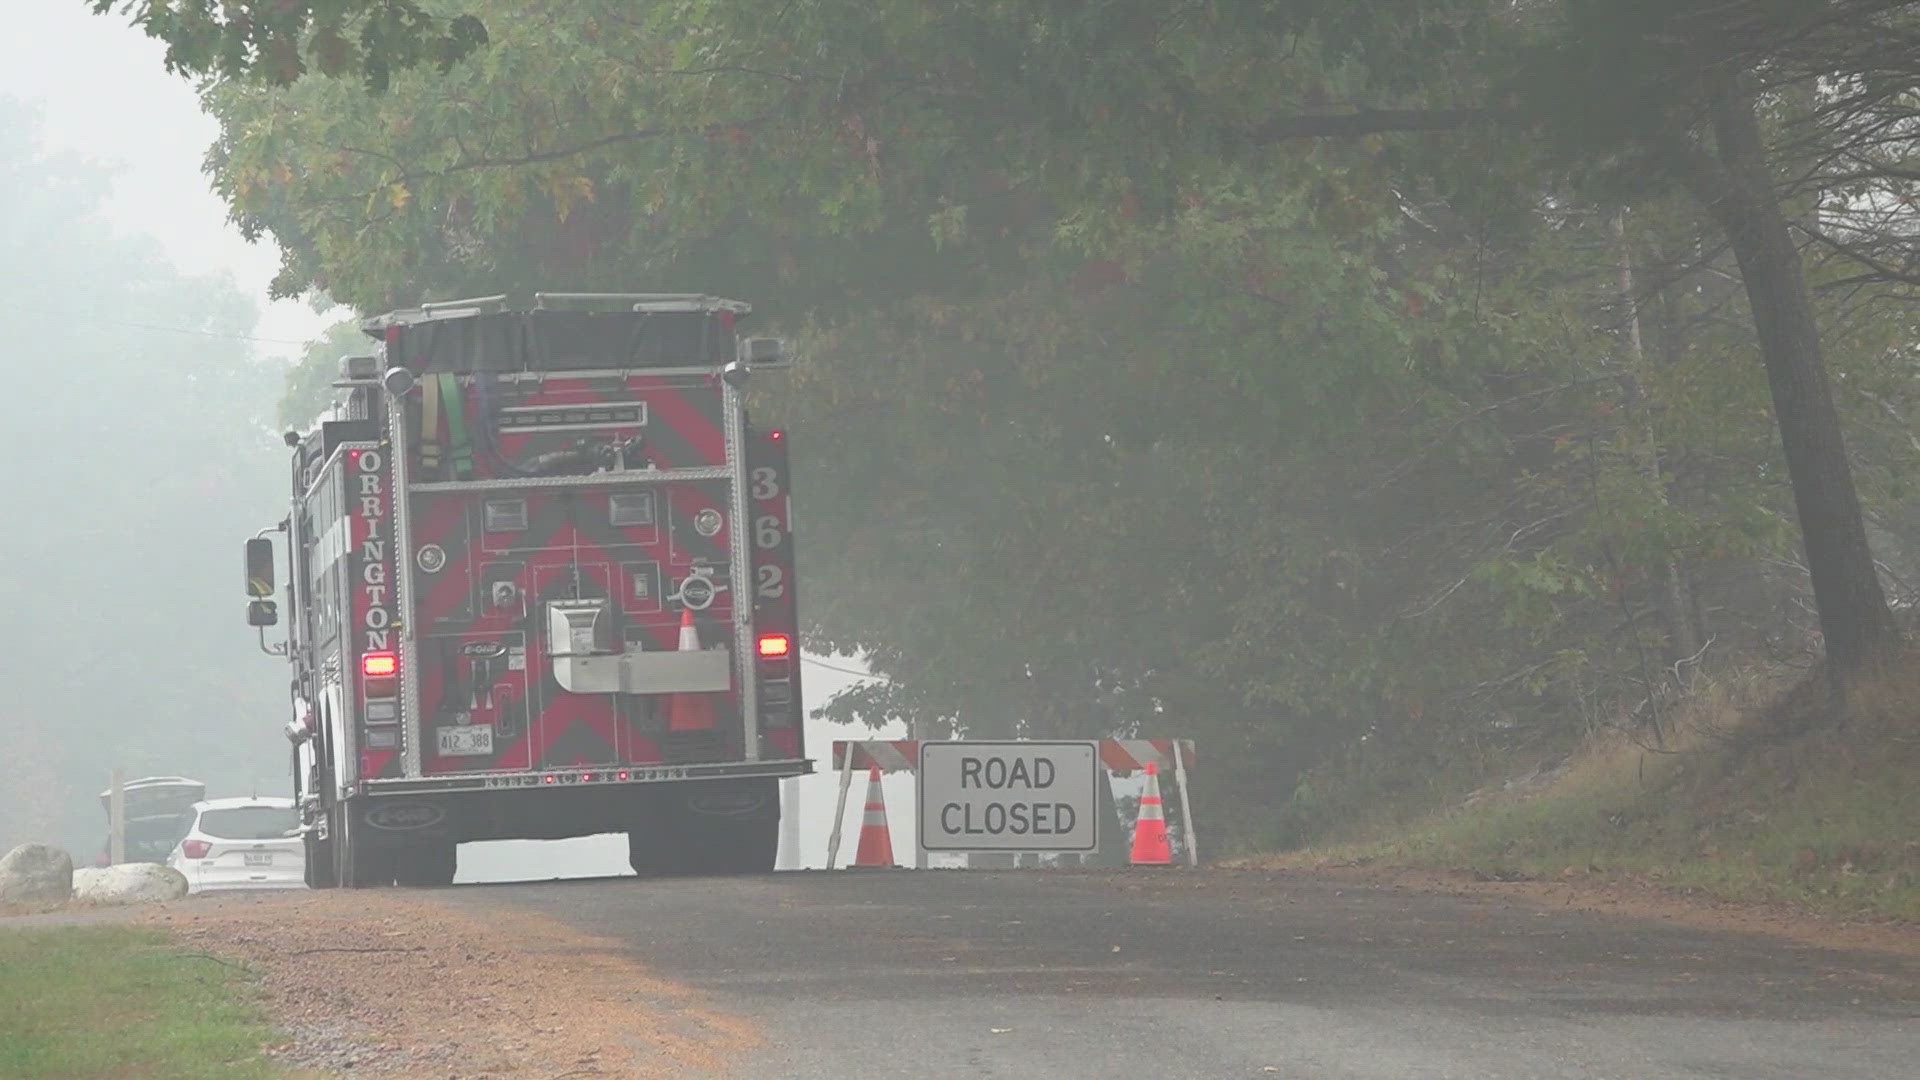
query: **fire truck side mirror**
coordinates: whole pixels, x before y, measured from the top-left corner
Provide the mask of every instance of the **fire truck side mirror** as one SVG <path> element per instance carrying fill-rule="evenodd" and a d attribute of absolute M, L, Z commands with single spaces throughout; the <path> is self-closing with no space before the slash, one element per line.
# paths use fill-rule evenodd
<path fill-rule="evenodd" d="M 264 628 L 276 625 L 278 620 L 277 613 L 277 606 L 273 600 L 256 600 L 249 601 L 248 608 L 248 626 Z"/>
<path fill-rule="evenodd" d="M 257 537 L 247 540 L 245 548 L 245 556 L 247 583 L 247 596 L 254 599 L 267 599 L 273 597 L 275 573 L 273 545 L 271 539 L 266 537 Z"/>

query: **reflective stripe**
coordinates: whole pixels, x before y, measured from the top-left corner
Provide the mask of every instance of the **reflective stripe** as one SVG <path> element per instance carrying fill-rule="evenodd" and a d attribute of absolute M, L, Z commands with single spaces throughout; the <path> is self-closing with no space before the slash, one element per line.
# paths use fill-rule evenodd
<path fill-rule="evenodd" d="M 440 373 L 440 377 L 447 417 L 448 439 L 453 475 L 458 479 L 469 479 L 473 472 L 473 457 L 467 435 L 464 406 L 461 396 L 457 376 L 451 373 Z"/>
<path fill-rule="evenodd" d="M 436 382 L 430 380 L 422 393 L 422 431 L 421 462 L 423 469 L 438 470 L 440 461 L 439 418 L 441 396 Z"/>

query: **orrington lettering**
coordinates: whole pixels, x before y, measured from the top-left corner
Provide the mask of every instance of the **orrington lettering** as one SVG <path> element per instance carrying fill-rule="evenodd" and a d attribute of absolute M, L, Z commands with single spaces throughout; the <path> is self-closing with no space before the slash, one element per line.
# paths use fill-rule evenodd
<path fill-rule="evenodd" d="M 386 480 L 383 455 L 375 449 L 359 452 L 354 462 L 358 501 L 357 515 L 363 524 L 360 556 L 362 567 L 358 586 L 362 602 L 362 627 L 365 637 L 363 652 L 391 651 L 391 630 L 393 623 L 392 592 L 388 563 L 390 540 L 386 534 L 387 518 Z"/>

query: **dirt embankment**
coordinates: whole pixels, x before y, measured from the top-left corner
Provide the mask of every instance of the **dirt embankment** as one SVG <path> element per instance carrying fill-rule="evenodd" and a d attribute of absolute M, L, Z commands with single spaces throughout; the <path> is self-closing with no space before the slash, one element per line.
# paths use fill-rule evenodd
<path fill-rule="evenodd" d="M 1251 865 L 1305 869 L 1396 868 L 1412 879 L 1457 888 L 1460 874 L 1510 892 L 1581 904 L 1589 897 L 1610 910 L 1656 913 L 1678 898 L 1727 902 L 1719 912 L 1759 926 L 1819 912 L 1837 921 L 1877 924 L 1895 938 L 1920 924 L 1920 655 L 1918 648 L 1886 666 L 1855 676 L 1840 708 L 1823 673 L 1706 681 L 1671 706 L 1660 729 L 1601 732 L 1565 756 L 1443 806 L 1393 805 L 1390 798 L 1343 834 L 1330 833 L 1314 846 L 1247 860 Z"/>
<path fill-rule="evenodd" d="M 1267 859 L 1265 863 L 1309 874 L 1410 891 L 1464 896 L 1497 895 L 1544 907 L 1570 908 L 1653 920 L 1705 930 L 1758 934 L 1815 948 L 1865 951 L 1920 959 L 1920 921 L 1864 915 L 1841 915 L 1781 902 L 1728 900 L 1701 893 L 1685 893 L 1642 881 L 1593 879 L 1502 881 L 1467 872 L 1375 865 L 1286 863 Z"/>
<path fill-rule="evenodd" d="M 616 945 L 534 916 L 490 910 L 483 919 L 424 893 L 338 892 L 187 900 L 146 913 L 141 921 L 173 931 L 184 945 L 252 972 L 287 1040 L 270 1051 L 286 1067 L 326 1075 L 341 1073 L 479 1080 L 483 1078 L 640 1077 L 728 1074 L 735 1057 L 762 1042 L 753 1024 L 715 1009 L 690 989 L 652 976 Z"/>

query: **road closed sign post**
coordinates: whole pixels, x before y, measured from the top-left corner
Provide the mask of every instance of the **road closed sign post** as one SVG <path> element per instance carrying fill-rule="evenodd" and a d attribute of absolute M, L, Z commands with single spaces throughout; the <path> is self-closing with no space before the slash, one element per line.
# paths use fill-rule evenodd
<path fill-rule="evenodd" d="M 1103 780 L 1097 742 L 1018 741 L 992 742 L 961 741 L 920 743 L 918 775 L 918 842 L 928 852 L 1032 851 L 1037 852 L 1090 852 L 1097 849 L 1098 818 L 1095 785 Z"/>

